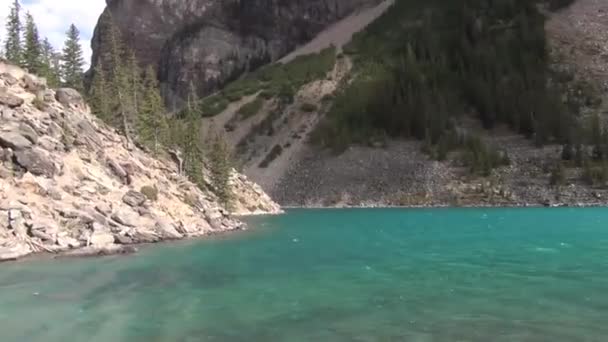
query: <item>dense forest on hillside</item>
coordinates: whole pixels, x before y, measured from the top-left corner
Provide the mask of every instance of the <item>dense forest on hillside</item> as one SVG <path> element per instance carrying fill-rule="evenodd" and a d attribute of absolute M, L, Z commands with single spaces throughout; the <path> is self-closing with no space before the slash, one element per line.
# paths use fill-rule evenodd
<path fill-rule="evenodd" d="M 325 121 L 316 132 L 315 140 L 323 145 L 340 149 L 351 143 L 367 143 L 371 137 L 384 136 L 426 139 L 432 144 L 440 144 L 454 127 L 457 116 L 473 115 L 481 120 L 484 127 L 491 128 L 500 123 L 508 124 L 513 130 L 534 138 L 539 145 L 549 142 L 576 143 L 575 124 L 576 109 L 569 108 L 562 102 L 559 89 L 549 82 L 549 61 L 544 26 L 545 19 L 538 8 L 539 2 L 524 0 L 474 0 L 454 1 L 432 0 L 397 0 L 394 7 L 364 31 L 356 35 L 344 51 L 355 60 L 356 70 L 354 78 L 338 95 Z M 548 5 L 551 10 L 568 5 L 573 0 L 553 0 Z"/>

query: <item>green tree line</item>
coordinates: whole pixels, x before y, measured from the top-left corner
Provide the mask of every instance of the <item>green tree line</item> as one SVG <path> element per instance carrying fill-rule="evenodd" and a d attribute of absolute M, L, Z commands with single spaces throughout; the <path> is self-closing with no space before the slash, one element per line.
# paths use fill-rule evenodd
<path fill-rule="evenodd" d="M 470 0 L 454 1 L 432 0 L 397 0 L 393 8 L 353 39 L 344 49 L 355 61 L 355 78 L 339 93 L 327 119 L 314 136 L 317 141 L 327 146 L 342 148 L 353 142 L 364 143 L 372 136 L 412 137 L 437 144 L 456 118 L 463 115 L 475 115 L 487 129 L 500 123 L 509 125 L 513 130 L 534 139 L 539 145 L 550 142 L 570 142 L 575 132 L 575 115 L 561 101 L 560 90 L 550 83 L 549 59 L 544 27 L 545 19 L 537 7 L 539 1 L 521 0 Z M 551 1 L 551 6 L 559 7 L 567 5 L 570 1 Z"/>
<path fill-rule="evenodd" d="M 225 205 L 229 205 L 231 194 L 228 183 L 231 171 L 230 152 L 220 135 L 216 137 L 204 137 L 202 129 L 202 114 L 196 88 L 193 83 L 185 106 L 179 114 L 172 117 L 167 113 L 161 93 L 156 70 L 150 65 L 143 71 L 133 52 L 127 45 L 114 21 L 110 12 L 106 12 L 101 20 L 105 25 L 101 26 L 99 33 L 102 44 L 107 47 L 97 59 L 93 69 L 88 95 L 93 113 L 107 123 L 115 127 L 131 142 L 143 145 L 155 155 L 180 152 L 182 170 L 199 188 L 212 190 Z M 205 178 L 204 169 L 210 170 L 209 180 Z"/>
<path fill-rule="evenodd" d="M 10 6 L 9 13 L 5 25 L 6 31 L 5 40 L 0 51 L 0 55 L 10 62 L 25 68 L 30 72 L 46 78 L 48 85 L 52 87 L 68 87 L 83 91 L 83 67 L 85 63 L 81 46 L 79 32 L 75 25 L 71 24 L 66 34 L 66 38 L 63 50 L 58 53 L 47 38 L 41 38 L 33 16 L 29 12 L 25 14 L 25 18 L 23 22 L 23 8 L 18 0 L 14 0 Z"/>

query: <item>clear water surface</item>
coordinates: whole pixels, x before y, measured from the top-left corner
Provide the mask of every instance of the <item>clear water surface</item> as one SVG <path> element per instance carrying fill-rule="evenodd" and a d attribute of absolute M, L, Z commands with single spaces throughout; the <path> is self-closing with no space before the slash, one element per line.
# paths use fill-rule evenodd
<path fill-rule="evenodd" d="M 0 265 L 0 342 L 75 341 L 455 341 L 608 341 L 608 208 L 583 209 L 454 209 L 294 210 L 283 216 L 250 218 L 251 231 L 202 240 L 145 247 L 137 256 L 90 259 L 34 260 Z"/>

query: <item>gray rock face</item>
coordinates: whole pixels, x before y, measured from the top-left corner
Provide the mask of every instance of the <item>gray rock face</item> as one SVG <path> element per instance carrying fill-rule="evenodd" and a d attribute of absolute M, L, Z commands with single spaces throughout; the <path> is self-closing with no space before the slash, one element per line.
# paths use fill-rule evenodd
<path fill-rule="evenodd" d="M 240 1 L 230 0 L 221 1 L 209 0 L 107 0 L 108 6 L 98 22 L 92 42 L 93 53 L 92 66 L 107 50 L 110 44 L 102 38 L 109 28 L 110 16 L 123 34 L 128 46 L 132 47 L 141 64 L 157 66 L 160 72 L 159 77 L 163 86 L 164 95 L 169 105 L 178 106 L 187 93 L 191 82 L 198 86 L 200 95 L 208 94 L 227 81 L 246 71 L 275 60 L 312 38 L 324 28 L 365 5 L 377 3 L 381 0 L 287 0 L 279 1 L 257 0 Z"/>
<path fill-rule="evenodd" d="M 146 200 L 146 196 L 141 193 L 136 191 L 130 190 L 124 195 L 122 199 L 124 203 L 132 207 L 138 207 L 142 205 Z"/>
<path fill-rule="evenodd" d="M 42 175 L 51 178 L 57 171 L 55 165 L 51 159 L 40 149 L 35 148 L 35 149 L 24 150 L 15 152 L 15 159 L 18 164 L 25 169 L 31 173 L 35 175 Z"/>
<path fill-rule="evenodd" d="M 73 106 L 77 108 L 84 108 L 84 100 L 80 93 L 74 89 L 68 88 L 61 88 L 56 90 L 56 94 L 55 96 L 57 101 L 66 107 Z"/>
<path fill-rule="evenodd" d="M 16 132 L 0 132 L 0 146 L 7 148 L 10 148 L 16 150 L 20 150 L 28 148 L 32 145 L 31 141 L 22 135 Z"/>

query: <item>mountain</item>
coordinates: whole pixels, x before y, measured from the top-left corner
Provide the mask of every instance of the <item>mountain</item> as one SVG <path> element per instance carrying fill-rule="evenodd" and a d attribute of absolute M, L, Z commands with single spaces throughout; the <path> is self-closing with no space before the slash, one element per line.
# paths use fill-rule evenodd
<path fill-rule="evenodd" d="M 73 89 L 48 89 L 43 80 L 1 60 L 0 62 L 0 261 L 17 258 L 36 252 L 90 254 L 127 253 L 131 244 L 206 235 L 224 231 L 247 228 L 234 215 L 277 213 L 281 210 L 259 187 L 234 171 L 228 184 L 234 196 L 234 204 L 228 209 L 221 205 L 217 196 L 209 190 L 202 191 L 179 173 L 176 164 L 167 158 L 155 158 L 133 144 L 91 114 L 81 95 Z"/>
<path fill-rule="evenodd" d="M 195 104 L 207 134 L 221 133 L 235 149 L 242 171 L 284 205 L 305 206 L 403 205 L 407 206 L 482 205 L 508 206 L 574 204 L 603 204 L 608 196 L 608 130 L 604 129 L 606 101 L 602 90 L 608 80 L 602 43 L 607 26 L 602 13 L 608 11 L 607 4 L 594 0 L 467 0 L 460 2 L 433 0 L 389 0 L 365 3 L 312 33 L 302 37 L 303 44 L 286 44 L 283 52 L 250 65 L 250 71 L 226 78 L 226 82 L 209 87 L 199 79 L 193 84 L 208 95 Z M 237 11 L 237 16 L 252 27 L 268 27 L 269 23 Z M 194 45 L 197 51 L 216 45 L 217 37 L 204 36 Z M 209 61 L 193 57 L 191 69 L 208 70 Z M 177 52 L 160 65 L 183 64 L 182 52 Z M 210 21 L 226 23 L 225 14 L 209 14 Z M 285 15 L 285 26 L 301 27 L 299 21 Z M 168 50 L 172 53 L 178 51 L 177 44 Z M 193 80 L 189 73 L 181 79 Z"/>
<path fill-rule="evenodd" d="M 275 60 L 312 38 L 318 33 L 332 23 L 360 8 L 378 2 L 378 0 L 313 0 L 309 1 L 287 0 L 276 1 L 270 0 L 223 0 L 108 0 L 106 9 L 99 19 L 92 42 L 93 55 L 92 66 L 109 49 L 110 43 L 104 40 L 104 31 L 108 30 L 111 22 L 118 27 L 127 45 L 133 49 L 138 60 L 144 65 L 153 65 L 157 67 L 167 103 L 177 108 L 188 93 L 191 82 L 196 85 L 200 95 L 209 94 L 244 72 Z"/>

